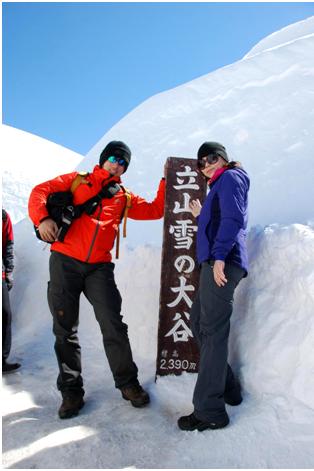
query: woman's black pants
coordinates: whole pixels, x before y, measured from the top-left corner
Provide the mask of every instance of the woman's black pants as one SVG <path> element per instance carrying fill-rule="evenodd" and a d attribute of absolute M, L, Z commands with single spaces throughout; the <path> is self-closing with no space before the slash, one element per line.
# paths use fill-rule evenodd
<path fill-rule="evenodd" d="M 246 272 L 235 265 L 225 263 L 225 274 L 228 281 L 224 287 L 218 287 L 214 280 L 213 273 L 213 262 L 203 262 L 201 268 L 199 289 L 191 310 L 191 323 L 193 334 L 198 344 L 200 352 L 199 371 L 193 397 L 194 413 L 198 419 L 206 422 L 224 420 L 226 416 L 224 397 L 225 390 L 232 389 L 234 378 L 231 367 L 227 364 L 228 354 L 228 342 L 230 327 L 230 319 L 233 308 L 233 298 L 235 289 Z"/>

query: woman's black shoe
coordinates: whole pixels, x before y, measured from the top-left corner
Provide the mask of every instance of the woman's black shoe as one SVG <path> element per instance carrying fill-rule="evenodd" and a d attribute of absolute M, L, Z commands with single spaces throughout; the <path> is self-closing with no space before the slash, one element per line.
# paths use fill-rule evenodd
<path fill-rule="evenodd" d="M 225 420 L 221 421 L 204 422 L 196 418 L 193 412 L 191 415 L 185 416 L 180 417 L 178 421 L 178 425 L 181 430 L 188 431 L 195 431 L 193 430 L 203 431 L 207 429 L 217 429 L 222 428 L 228 425 L 229 419 L 227 414 Z"/>

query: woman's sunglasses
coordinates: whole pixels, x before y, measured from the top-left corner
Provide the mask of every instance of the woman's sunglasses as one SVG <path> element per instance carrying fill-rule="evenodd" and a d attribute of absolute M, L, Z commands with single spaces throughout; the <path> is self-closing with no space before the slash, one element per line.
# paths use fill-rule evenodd
<path fill-rule="evenodd" d="M 217 154 L 210 154 L 197 161 L 197 165 L 200 170 L 204 169 L 206 165 L 206 163 L 210 164 L 214 164 L 218 162 L 219 158 L 219 155 Z"/>

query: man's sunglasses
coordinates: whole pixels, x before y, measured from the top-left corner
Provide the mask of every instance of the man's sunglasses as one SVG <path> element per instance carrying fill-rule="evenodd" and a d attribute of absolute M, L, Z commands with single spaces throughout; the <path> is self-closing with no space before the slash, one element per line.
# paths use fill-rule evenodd
<path fill-rule="evenodd" d="M 124 158 L 119 158 L 114 156 L 110 156 L 108 159 L 109 162 L 112 163 L 117 163 L 122 166 L 126 166 L 126 162 Z"/>
<path fill-rule="evenodd" d="M 206 163 L 210 164 L 214 164 L 218 162 L 220 156 L 217 154 L 210 154 L 197 161 L 197 165 L 200 170 L 204 169 L 206 165 Z"/>

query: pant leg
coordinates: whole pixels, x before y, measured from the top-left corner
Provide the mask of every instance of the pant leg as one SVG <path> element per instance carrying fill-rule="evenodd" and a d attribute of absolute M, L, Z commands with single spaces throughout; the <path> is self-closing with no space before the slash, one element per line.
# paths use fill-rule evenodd
<path fill-rule="evenodd" d="M 233 389 L 236 385 L 236 381 L 231 367 L 228 362 L 227 365 L 227 369 L 225 385 L 225 391 L 229 391 Z"/>
<path fill-rule="evenodd" d="M 195 297 L 191 308 L 190 315 L 190 323 L 192 332 L 197 344 L 199 349 L 200 349 L 201 345 L 200 322 L 201 307 L 200 300 L 200 294 L 198 290 Z"/>
<path fill-rule="evenodd" d="M 225 408 L 224 397 L 228 367 L 227 361 L 228 355 L 228 340 L 230 328 L 230 319 L 233 307 L 233 297 L 235 289 L 244 274 L 244 270 L 230 264 L 226 264 L 225 269 L 226 278 L 229 280 L 224 287 L 218 287 L 214 281 L 213 270 L 209 263 L 203 263 L 201 268 L 200 285 L 200 303 L 201 307 L 200 318 L 200 358 L 198 376 L 193 396 L 194 412 L 197 417 L 201 420 L 208 421 L 224 419 L 226 414 Z"/>
<path fill-rule="evenodd" d="M 5 281 L 6 280 L 2 280 L 2 362 L 6 361 L 9 356 L 11 348 L 12 338 L 12 326 L 11 328 L 12 320 L 12 316 L 10 304 L 9 293 L 7 285 Z"/>
<path fill-rule="evenodd" d="M 104 347 L 113 376 L 115 383 L 115 387 L 120 388 L 129 385 L 138 383 L 137 375 L 138 370 L 133 360 L 128 334 L 128 326 L 122 321 L 121 310 L 121 296 L 117 288 L 114 278 L 114 263 L 105 263 L 99 265 L 86 277 L 84 293 L 93 306 L 96 318 L 100 326 L 102 334 Z"/>
<path fill-rule="evenodd" d="M 57 380 L 57 386 L 63 396 L 68 393 L 80 395 L 84 395 L 83 384 L 83 380 L 81 374 L 81 350 L 77 333 L 79 320 L 79 301 L 80 295 L 83 289 L 84 279 L 80 270 L 80 262 L 57 252 L 51 252 L 49 267 L 50 269 L 50 280 L 48 284 L 48 302 L 53 318 L 53 332 L 55 336 L 55 351 L 59 368 L 59 374 Z"/>
<path fill-rule="evenodd" d="M 197 343 L 199 350 L 201 349 L 201 341 L 200 322 L 201 310 L 200 295 L 199 290 L 195 297 L 194 301 L 192 305 L 190 314 L 191 328 L 194 337 Z M 231 366 L 227 362 L 227 370 L 225 387 L 225 391 L 230 390 L 235 386 L 235 378 Z"/>

